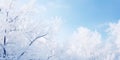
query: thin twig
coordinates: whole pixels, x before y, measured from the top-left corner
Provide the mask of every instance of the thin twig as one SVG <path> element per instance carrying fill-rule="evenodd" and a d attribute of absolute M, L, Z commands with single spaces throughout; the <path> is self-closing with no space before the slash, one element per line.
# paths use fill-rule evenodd
<path fill-rule="evenodd" d="M 28 47 L 26 48 L 28 48 L 38 39 L 47 35 L 48 33 L 45 34 L 40 36 L 38 36 L 35 38 L 30 42 Z M 17 60 L 19 60 L 25 53 L 27 49 L 21 53 L 18 57 Z"/>

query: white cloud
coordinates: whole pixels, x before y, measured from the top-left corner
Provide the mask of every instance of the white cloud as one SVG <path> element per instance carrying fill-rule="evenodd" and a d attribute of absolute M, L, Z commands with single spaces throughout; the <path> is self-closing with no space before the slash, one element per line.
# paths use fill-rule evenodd
<path fill-rule="evenodd" d="M 106 40 L 101 37 L 102 34 L 98 33 L 100 32 L 90 30 L 90 29 L 83 27 L 79 27 L 73 34 L 71 39 L 70 37 L 68 48 L 66 51 L 66 53 L 69 57 L 70 56 L 72 57 L 69 59 L 73 60 L 77 58 L 78 58 L 78 60 L 80 59 L 85 60 L 83 59 L 88 60 L 92 60 L 90 59 L 94 60 L 92 59 L 99 60 L 118 60 L 120 58 L 119 54 L 120 56 L 120 21 L 117 22 L 119 23 L 110 23 L 108 28 L 107 30 L 107 34 L 110 36 L 108 36 L 106 41 L 108 42 L 103 41 Z"/>
<path fill-rule="evenodd" d="M 113 40 L 117 47 L 118 48 L 120 49 L 120 21 L 117 22 L 119 23 L 111 23 L 109 24 L 110 28 L 109 27 L 108 31 L 111 36 L 110 35 L 111 39 L 112 40 Z"/>
<path fill-rule="evenodd" d="M 120 57 L 119 58 L 120 52 L 120 21 L 117 23 L 110 23 L 107 32 L 108 30 L 107 34 L 109 34 L 109 37 L 107 38 L 107 42 L 104 42 L 105 38 L 103 41 L 101 35 L 98 31 L 95 30 L 93 31 L 85 27 L 80 27 L 75 31 L 74 32 L 72 36 L 68 42 L 67 48 L 65 48 L 62 49 L 64 50 L 66 49 L 65 54 L 66 55 L 72 57 L 69 59 L 75 60 L 77 60 L 73 58 L 78 58 L 78 60 L 90 60 L 94 59 L 101 60 L 118 60 Z M 41 24 L 40 27 L 41 25 L 46 23 L 42 28 L 44 28 L 43 30 L 41 31 L 45 30 L 50 31 L 49 34 L 49 36 L 44 37 L 49 39 L 52 38 L 51 41 L 47 40 L 43 38 L 39 39 L 38 41 L 34 43 L 34 49 L 31 51 L 39 54 L 37 56 L 39 59 L 39 55 L 44 58 L 47 58 L 51 53 L 52 52 L 48 50 L 51 49 L 59 49 L 61 48 L 57 48 L 57 44 L 54 38 L 56 38 L 56 33 L 58 33 L 60 29 L 59 29 L 61 24 L 61 20 L 63 20 L 59 17 L 56 17 L 49 20 L 47 20 L 45 19 L 49 19 L 49 18 L 46 18 L 46 14 L 44 19 L 44 17 L 40 17 L 36 15 L 34 15 L 34 17 L 36 20 L 36 21 L 30 20 L 30 18 L 33 18 L 33 14 L 31 17 L 30 15 L 27 21 L 27 22 L 23 22 L 24 24 L 22 25 L 20 25 L 21 29 L 24 27 L 26 28 L 27 31 L 29 28 L 34 28 L 32 27 L 37 25 L 37 24 Z M 22 11 L 26 11 L 32 9 L 32 11 L 36 11 L 36 13 L 40 12 L 42 16 L 43 12 L 47 12 L 51 9 L 63 8 L 67 8 L 69 7 L 59 4 L 58 4 L 54 2 L 49 2 L 46 4 L 41 4 L 39 5 L 35 4 L 35 1 L 37 0 L 30 0 L 30 1 L 27 5 L 25 2 L 25 6 L 23 2 L 21 3 L 18 2 L 17 8 L 23 7 L 21 9 Z M 28 44 L 22 42 L 30 42 L 26 39 L 20 38 L 22 37 L 26 37 L 23 35 L 21 36 L 21 34 L 14 34 L 12 37 L 8 35 L 8 36 L 12 41 L 15 38 L 19 38 L 18 41 L 19 42 L 18 45 L 22 45 L 19 47 L 26 47 L 24 46 Z M 7 2 L 3 1 L 5 0 L 0 0 L 0 8 L 8 8 L 9 2 L 13 0 L 7 0 Z M 35 33 L 40 30 L 41 30 L 39 27 L 38 29 L 34 29 Z M 46 28 L 43 27 L 49 26 L 47 25 L 51 26 L 50 28 Z M 21 37 L 16 37 L 16 35 L 20 35 Z M 52 51 L 55 52 L 57 56 L 57 53 L 59 52 Z M 29 16 L 22 16 L 24 17 L 28 17 Z M 3 24 L 0 24 L 0 28 L 2 25 Z M 15 14 L 17 14 L 16 11 L 15 12 L 14 10 Z M 51 18 L 53 16 L 48 16 Z M 26 23 L 28 26 L 24 25 Z M 68 59 L 64 58 L 62 58 L 66 60 Z M 1 40 L 3 38 L 1 37 L 0 37 Z M 37 19 L 38 18 L 39 21 L 37 21 Z M 35 7 L 32 6 L 35 5 Z M 3 19 L 3 17 L 0 18 Z M 29 24 L 27 24 L 28 23 L 29 20 Z M 37 23 L 36 24 L 32 24 L 35 23 Z M 38 52 L 35 51 L 39 50 L 38 51 Z M 41 22 L 42 22 L 44 23 L 40 23 Z M 25 41 L 20 41 L 23 40 Z M 65 43 L 64 46 L 66 45 Z M 40 50 L 37 49 L 39 48 Z M 18 5 L 21 4 L 19 6 Z M 43 18 L 43 20 L 41 19 Z M 42 21 L 44 20 L 44 22 Z M 18 46 L 17 48 L 19 48 Z M 29 52 L 31 52 L 30 50 Z M 33 55 L 35 55 L 34 53 Z M 68 56 L 67 58 L 69 58 Z M 34 8 L 36 9 L 33 9 Z M 51 22 L 48 22 L 49 21 Z M 47 23 L 46 22 L 47 21 Z"/>
<path fill-rule="evenodd" d="M 68 49 L 67 53 L 70 54 L 76 54 L 83 57 L 89 57 L 93 54 L 95 54 L 95 50 L 98 45 L 99 47 L 99 45 L 101 42 L 101 35 L 96 31 L 92 31 L 86 28 L 82 27 L 81 27 L 77 29 L 78 30 L 74 32 L 71 40 L 70 41 L 69 51 Z"/>

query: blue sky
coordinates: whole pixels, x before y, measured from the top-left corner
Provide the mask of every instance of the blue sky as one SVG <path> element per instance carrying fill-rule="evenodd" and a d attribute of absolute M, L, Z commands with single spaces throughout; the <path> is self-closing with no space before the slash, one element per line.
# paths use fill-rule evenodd
<path fill-rule="evenodd" d="M 56 59 L 72 60 L 76 60 L 78 58 L 78 60 L 80 60 L 79 58 L 88 59 L 94 59 L 94 56 L 96 59 L 101 58 L 98 60 L 114 60 L 120 57 L 120 56 L 118 56 L 120 53 L 120 7 L 120 2 L 119 0 L 21 0 L 23 1 L 18 0 L 17 3 L 13 2 L 17 5 L 12 4 L 16 7 L 15 9 L 15 13 L 14 12 L 14 8 L 13 6 L 13 11 L 8 7 L 10 2 L 10 0 L 7 2 L 3 0 L 0 0 L 0 8 L 2 8 L 1 12 L 5 10 L 5 13 L 8 9 L 10 19 L 8 20 L 13 19 L 10 17 L 13 17 L 17 15 L 21 17 L 20 18 L 17 25 L 15 25 L 15 27 L 18 26 L 18 30 L 20 27 L 20 32 L 14 34 L 13 37 L 11 34 L 15 32 L 13 32 L 5 36 L 11 37 L 9 36 L 11 35 L 12 36 L 10 39 L 10 41 L 15 40 L 15 44 L 16 42 L 21 42 L 17 45 L 16 45 L 18 48 L 23 46 L 24 49 L 24 44 L 27 46 L 32 47 L 32 44 L 26 45 L 29 40 L 29 34 L 30 36 L 31 40 L 30 44 L 32 41 L 37 41 L 33 47 L 35 49 L 31 50 L 25 50 L 25 52 L 27 51 L 29 52 L 34 51 L 39 55 L 44 59 L 49 58 L 49 56 Z M 5 16 L 1 14 L 1 22 L 3 22 L 3 24 L 0 24 L 0 27 L 3 27 L 1 31 L 6 30 L 6 28 L 11 27 L 7 30 L 9 31 L 10 28 L 10 31 L 12 26 L 14 29 L 14 22 L 13 24 L 9 26 L 4 20 Z M 45 32 L 49 33 L 46 35 L 49 35 L 44 37 L 48 38 L 49 39 L 45 39 L 40 37 L 40 41 L 37 37 L 39 37 L 39 34 Z M 39 48 L 42 49 L 39 51 L 38 51 L 35 50 Z M 28 32 L 24 34 L 22 34 L 20 33 L 23 32 Z M 17 37 L 15 36 L 20 35 L 21 37 Z M 49 54 L 48 50 L 51 50 Z M 107 28 L 109 30 L 106 32 Z M 31 35 L 32 36 L 34 37 L 32 39 Z M 12 5 L 10 5 L 11 7 L 12 9 Z M 60 21 L 58 21 L 59 19 L 60 17 Z M 5 25 L 4 27 L 4 23 L 6 23 Z M 50 24 L 50 28 L 49 30 L 49 26 Z M 21 39 L 22 36 L 23 37 L 22 40 Z M 36 54 L 34 55 L 38 57 Z M 14 13 L 13 15 L 10 14 Z M 32 29 L 35 28 L 36 26 L 36 29 Z M 20 46 L 19 47 L 18 45 L 20 44 Z M 108 23 L 112 22 L 111 23 L 111 24 Z M 15 38 L 15 39 L 12 38 L 16 37 Z M 41 53 L 39 54 L 38 52 L 39 52 Z M 20 11 L 20 16 L 19 14 Z M 30 28 L 28 27 L 31 26 Z M 40 29 L 43 28 L 42 30 Z M 49 44 L 50 41 L 50 46 Z M 45 54 L 48 53 L 47 55 Z M 33 15 L 32 13 L 33 11 Z M 24 17 L 25 15 L 25 19 Z M 29 20 L 30 18 L 30 22 Z M 30 30 L 30 34 L 29 32 Z M 24 39 L 25 37 L 25 41 Z M 27 39 L 28 37 L 28 41 Z M 51 54 L 52 52 L 52 56 Z"/>
<path fill-rule="evenodd" d="M 59 4 L 62 4 L 68 6 L 68 8 L 64 9 L 60 9 L 56 11 L 57 14 L 62 16 L 63 18 L 64 20 L 65 18 L 65 22 L 64 25 L 65 23 L 66 32 L 70 33 L 71 32 L 75 30 L 79 27 L 81 26 L 88 27 L 90 29 L 98 29 L 98 32 L 100 29 L 100 33 L 102 31 L 103 34 L 103 31 L 102 30 L 105 28 L 105 24 L 111 22 L 117 22 L 120 18 L 120 0 L 73 0 L 75 1 L 71 0 L 57 0 L 55 1 Z M 98 27 L 100 26 L 102 25 L 102 27 Z M 61 12 L 58 12 L 59 11 Z"/>
<path fill-rule="evenodd" d="M 120 1 L 118 0 L 76 0 L 72 1 L 74 0 L 71 0 L 67 1 L 63 1 L 67 3 L 65 4 L 68 4 L 70 7 L 67 12 L 64 12 L 63 15 L 68 21 L 67 22 L 69 26 L 72 26 L 72 28 L 75 28 L 79 26 L 85 26 L 90 28 L 95 27 L 97 26 L 95 25 L 103 24 L 107 22 L 115 22 L 120 18 L 120 14 L 119 10 L 120 12 L 120 6 L 119 8 L 120 4 Z M 67 14 L 64 14 L 65 13 Z"/>
<path fill-rule="evenodd" d="M 50 0 L 52 1 L 46 0 L 39 0 L 38 3 L 39 4 L 48 4 L 48 7 L 50 2 L 51 3 L 53 3 L 53 6 L 49 7 L 49 11 L 48 9 L 47 14 L 44 15 L 47 16 L 58 16 L 62 17 L 63 21 L 63 27 L 64 25 L 63 32 L 61 33 L 65 33 L 62 35 L 68 35 L 73 33 L 73 31 L 75 31 L 78 27 L 83 26 L 93 30 L 95 30 L 95 29 L 104 35 L 105 30 L 106 26 L 106 22 L 108 24 L 110 22 L 117 22 L 120 18 L 120 0 L 73 0 L 75 1 L 71 0 Z M 58 6 L 60 7 L 57 7 Z"/>

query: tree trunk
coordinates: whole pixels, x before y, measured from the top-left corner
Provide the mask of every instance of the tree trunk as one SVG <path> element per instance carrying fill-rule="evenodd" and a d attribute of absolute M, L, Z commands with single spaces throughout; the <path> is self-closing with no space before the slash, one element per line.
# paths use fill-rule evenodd
<path fill-rule="evenodd" d="M 4 42 L 3 46 L 4 44 L 3 51 L 3 58 L 7 57 L 6 56 L 6 47 L 5 49 L 6 45 L 6 29 L 5 31 L 4 40 L 3 38 Z"/>

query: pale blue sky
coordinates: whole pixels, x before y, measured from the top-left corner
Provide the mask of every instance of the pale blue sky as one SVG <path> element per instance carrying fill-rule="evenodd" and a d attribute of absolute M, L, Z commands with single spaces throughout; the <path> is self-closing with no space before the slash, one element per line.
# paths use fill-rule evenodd
<path fill-rule="evenodd" d="M 66 32 L 66 34 L 72 34 L 74 30 L 75 31 L 78 27 L 82 26 L 86 27 L 90 29 L 97 29 L 98 31 L 103 33 L 102 29 L 103 30 L 105 30 L 105 24 L 111 22 L 117 22 L 120 18 L 120 0 L 39 0 L 38 3 L 41 4 L 46 4 L 50 2 L 52 2 L 56 4 L 54 5 L 63 6 L 60 8 L 50 8 L 52 9 L 48 10 L 47 15 L 50 16 L 61 16 L 64 21 L 62 22 L 64 22 L 63 25 L 65 29 L 64 28 L 64 32 Z M 98 27 L 101 26 L 103 27 Z M 65 33 L 64 34 L 65 36 Z"/>
<path fill-rule="evenodd" d="M 54 2 L 59 5 L 59 4 L 63 6 L 67 6 L 69 8 L 60 8 L 52 10 L 50 11 L 53 11 L 48 13 L 51 15 L 62 16 L 65 21 L 66 19 L 65 23 L 66 27 L 71 28 L 69 29 L 74 30 L 76 28 L 80 26 L 85 26 L 89 28 L 93 28 L 98 26 L 95 25 L 99 25 L 109 22 L 115 22 L 119 20 L 120 16 L 120 0 L 50 0 L 52 1 L 46 0 L 41 0 L 38 2 L 44 4 L 44 2 Z"/>
<path fill-rule="evenodd" d="M 72 0 L 67 1 L 69 0 L 63 2 L 70 6 L 70 9 L 69 7 L 68 11 L 63 12 L 63 15 L 68 21 L 67 20 L 68 26 L 72 26 L 69 28 L 73 28 L 73 29 L 80 26 L 85 26 L 90 28 L 95 27 L 97 26 L 95 25 L 100 25 L 105 23 L 108 22 L 116 22 L 120 17 L 120 6 L 119 8 L 120 4 L 120 0 L 74 0 L 74 1 Z"/>
<path fill-rule="evenodd" d="M 106 37 L 105 30 L 106 26 L 103 25 L 110 22 L 117 22 L 120 18 L 120 0 L 76 0 L 72 1 L 74 0 L 68 0 L 70 1 L 65 1 L 66 3 L 67 4 L 71 7 L 68 12 L 67 12 L 65 17 L 67 20 L 67 26 L 71 29 L 68 29 L 72 31 L 71 32 L 75 30 L 76 29 L 81 26 L 88 27 L 90 29 L 94 29 L 92 30 L 97 29 L 100 33 L 101 31 L 102 37 Z M 102 25 L 102 27 L 100 27 L 98 26 Z"/>

